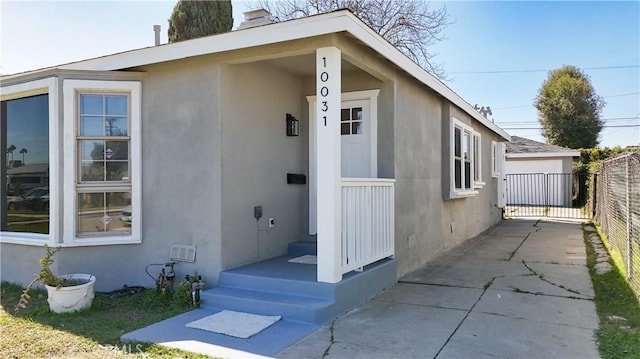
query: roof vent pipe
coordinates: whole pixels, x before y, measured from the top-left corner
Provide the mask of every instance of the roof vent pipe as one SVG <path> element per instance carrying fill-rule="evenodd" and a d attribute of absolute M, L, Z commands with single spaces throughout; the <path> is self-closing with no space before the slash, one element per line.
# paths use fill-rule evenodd
<path fill-rule="evenodd" d="M 237 29 L 239 30 L 273 23 L 270 12 L 264 9 L 257 9 L 255 10 L 251 10 L 243 13 L 245 17 L 245 21 L 240 24 Z"/>
<path fill-rule="evenodd" d="M 161 45 L 160 44 L 160 36 L 161 26 L 159 25 L 153 25 L 153 27 L 155 35 L 155 46 Z"/>

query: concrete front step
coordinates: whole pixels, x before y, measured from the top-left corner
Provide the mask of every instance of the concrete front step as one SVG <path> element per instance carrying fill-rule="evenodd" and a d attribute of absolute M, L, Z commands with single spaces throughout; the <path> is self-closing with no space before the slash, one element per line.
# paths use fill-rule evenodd
<path fill-rule="evenodd" d="M 274 292 L 226 287 L 217 287 L 203 292 L 201 296 L 203 308 L 219 308 L 262 315 L 278 315 L 288 319 L 293 320 L 311 323 L 325 323 L 332 319 L 335 313 L 332 309 L 336 301 L 326 298 L 322 298 L 297 295 L 285 292 Z"/>
<path fill-rule="evenodd" d="M 396 260 L 386 259 L 364 267 L 364 272 L 353 272 L 345 274 L 342 281 L 338 283 L 321 283 L 316 281 L 315 266 L 288 262 L 289 256 L 283 256 L 221 272 L 219 287 L 204 291 L 201 296 L 203 308 L 217 308 L 264 315 L 279 315 L 289 320 L 318 324 L 324 324 L 371 298 L 383 290 L 393 285 L 396 280 Z"/>
<path fill-rule="evenodd" d="M 220 273 L 219 287 L 238 289 L 248 289 L 258 291 L 263 291 L 289 294 L 307 297 L 313 297 L 332 300 L 335 298 L 335 285 L 313 281 L 298 280 L 294 279 L 263 276 L 245 273 L 230 271 L 226 271 Z M 307 266 L 302 263 L 297 266 Z"/>

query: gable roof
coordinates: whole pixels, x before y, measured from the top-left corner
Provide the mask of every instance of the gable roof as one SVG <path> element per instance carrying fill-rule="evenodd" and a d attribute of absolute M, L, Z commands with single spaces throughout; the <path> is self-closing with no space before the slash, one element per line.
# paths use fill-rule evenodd
<path fill-rule="evenodd" d="M 506 156 L 511 158 L 524 157 L 577 157 L 581 154 L 576 150 L 540 142 L 517 136 L 511 136 L 511 141 L 506 143 Z"/>
<path fill-rule="evenodd" d="M 24 73 L 2 76 L 2 82 L 30 77 L 54 70 L 70 70 L 111 71 L 198 56 L 306 38 L 341 32 L 346 32 L 387 59 L 392 63 L 460 108 L 476 120 L 506 140 L 510 140 L 509 134 L 482 115 L 460 96 L 397 49 L 348 10 L 338 10 L 332 12 L 271 24 L 243 29 L 196 39 L 133 50 Z"/>

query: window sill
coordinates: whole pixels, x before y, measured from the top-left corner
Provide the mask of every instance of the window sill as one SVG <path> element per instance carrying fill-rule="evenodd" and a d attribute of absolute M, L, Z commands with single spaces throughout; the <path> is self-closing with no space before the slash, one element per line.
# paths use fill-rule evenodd
<path fill-rule="evenodd" d="M 487 184 L 484 182 L 475 182 L 474 185 L 474 189 L 478 189 L 482 188 Z"/>
<path fill-rule="evenodd" d="M 117 245 L 138 244 L 142 243 L 141 238 L 135 238 L 132 236 L 108 236 L 104 237 L 75 237 L 72 243 L 66 243 L 61 245 L 64 247 L 76 247 L 89 246 L 112 245 Z"/>
<path fill-rule="evenodd" d="M 494 178 L 498 178 L 500 175 L 500 173 L 492 173 L 491 177 Z"/>
<path fill-rule="evenodd" d="M 50 234 L 42 234 L 22 232 L 2 232 L 1 235 L 0 243 L 24 245 L 35 246 L 44 246 L 44 244 L 50 244 Z"/>
<path fill-rule="evenodd" d="M 478 194 L 479 194 L 479 192 L 474 190 L 467 190 L 465 191 L 452 191 L 450 194 L 449 198 L 452 199 L 456 199 L 472 197 Z"/>

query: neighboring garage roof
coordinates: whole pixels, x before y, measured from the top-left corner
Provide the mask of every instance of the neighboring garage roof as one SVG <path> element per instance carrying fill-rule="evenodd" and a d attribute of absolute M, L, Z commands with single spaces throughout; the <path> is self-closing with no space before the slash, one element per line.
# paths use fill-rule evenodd
<path fill-rule="evenodd" d="M 516 136 L 511 136 L 511 141 L 506 144 L 506 157 L 509 158 L 538 157 L 576 157 L 581 156 L 579 152 L 573 149 L 544 143 Z"/>
<path fill-rule="evenodd" d="M 510 135 L 482 115 L 457 94 L 398 50 L 348 10 L 339 10 L 333 12 L 250 28 L 184 41 L 134 50 L 39 70 L 12 75 L 1 76 L 2 81 L 19 80 L 58 70 L 112 71 L 196 56 L 240 49 L 342 32 L 346 32 L 381 55 L 419 81 L 443 96 L 486 127 L 506 140 L 510 140 Z"/>
<path fill-rule="evenodd" d="M 49 163 L 36 163 L 34 164 L 27 164 L 22 166 L 10 168 L 7 171 L 7 175 L 12 175 L 33 174 L 40 174 L 47 175 L 49 171 Z"/>

